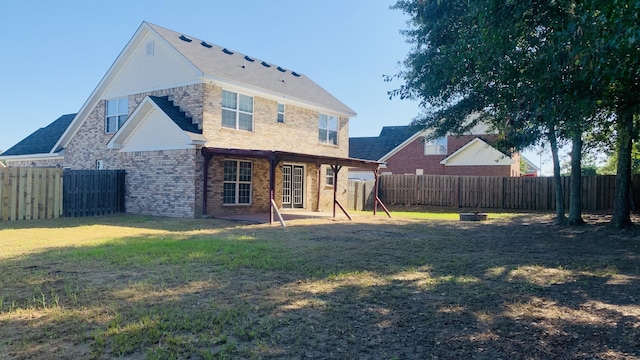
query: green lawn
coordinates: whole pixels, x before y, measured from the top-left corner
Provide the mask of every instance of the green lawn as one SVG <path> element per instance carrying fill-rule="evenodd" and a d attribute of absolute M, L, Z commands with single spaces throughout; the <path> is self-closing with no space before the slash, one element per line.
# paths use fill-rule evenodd
<path fill-rule="evenodd" d="M 639 244 L 636 230 L 619 233 L 594 223 L 577 229 L 556 227 L 548 215 L 489 214 L 489 222 L 459 222 L 457 213 L 426 214 L 394 211 L 392 219 L 357 212 L 353 221 L 326 219 L 291 220 L 287 227 L 254 225 L 207 219 L 176 219 L 129 216 L 0 223 L 0 354 L 9 359 L 37 358 L 41 359 L 114 358 L 140 359 L 309 358 L 361 359 L 488 358 L 586 358 L 629 359 L 640 357 L 640 309 L 636 297 L 640 293 Z"/>

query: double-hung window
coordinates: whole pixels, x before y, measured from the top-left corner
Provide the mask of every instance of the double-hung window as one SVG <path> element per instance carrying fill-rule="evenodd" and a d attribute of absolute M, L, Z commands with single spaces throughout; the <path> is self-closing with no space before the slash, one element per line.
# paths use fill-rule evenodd
<path fill-rule="evenodd" d="M 253 131 L 253 98 L 249 96 L 244 95 L 233 92 L 222 90 L 222 126 L 228 128 L 250 131 Z"/>
<path fill-rule="evenodd" d="M 329 115 L 321 114 L 319 116 L 319 141 L 322 143 L 337 145 L 338 143 L 338 121 L 337 117 Z"/>
<path fill-rule="evenodd" d="M 325 175 L 326 185 L 329 186 L 333 186 L 334 184 L 334 173 L 333 168 L 327 166 Z"/>
<path fill-rule="evenodd" d="M 447 140 L 446 136 L 435 139 L 425 139 L 424 148 L 424 155 L 447 155 Z"/>
<path fill-rule="evenodd" d="M 278 103 L 277 106 L 277 122 L 280 123 L 284 123 L 285 121 L 285 105 L 280 103 Z"/>
<path fill-rule="evenodd" d="M 230 160 L 224 160 L 224 167 L 223 194 L 223 204 L 228 205 L 247 205 L 251 204 L 252 173 L 252 162 L 248 161 Z"/>
<path fill-rule="evenodd" d="M 107 100 L 106 103 L 105 132 L 108 133 L 114 133 L 118 131 L 123 125 L 127 119 L 128 115 L 128 98 L 119 98 L 121 99 Z"/>

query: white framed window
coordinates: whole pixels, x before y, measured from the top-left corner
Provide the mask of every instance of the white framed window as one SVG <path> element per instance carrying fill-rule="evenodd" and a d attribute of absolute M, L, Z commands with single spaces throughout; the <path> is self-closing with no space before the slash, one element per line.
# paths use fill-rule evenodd
<path fill-rule="evenodd" d="M 338 144 L 338 121 L 337 117 L 323 114 L 319 114 L 319 142 L 336 145 Z"/>
<path fill-rule="evenodd" d="M 124 124 L 128 117 L 128 98 L 125 97 L 106 101 L 105 129 L 105 133 L 114 133 L 118 131 Z"/>
<path fill-rule="evenodd" d="M 252 185 L 252 162 L 248 161 L 232 160 L 224 160 L 223 191 L 223 205 L 251 205 Z"/>
<path fill-rule="evenodd" d="M 425 139 L 424 144 L 424 155 L 447 155 L 447 137 L 445 136 L 435 139 Z"/>
<path fill-rule="evenodd" d="M 102 160 L 96 160 L 96 170 L 104 170 L 104 161 Z"/>
<path fill-rule="evenodd" d="M 334 172 L 332 168 L 331 167 L 327 167 L 326 169 L 325 176 L 326 185 L 329 186 L 334 186 Z"/>
<path fill-rule="evenodd" d="M 228 128 L 236 129 L 240 130 L 253 131 L 253 98 L 249 96 L 244 95 L 233 92 L 222 90 L 222 126 Z"/>
<path fill-rule="evenodd" d="M 285 105 L 280 103 L 278 103 L 277 106 L 277 122 L 280 123 L 284 123 L 285 121 Z"/>

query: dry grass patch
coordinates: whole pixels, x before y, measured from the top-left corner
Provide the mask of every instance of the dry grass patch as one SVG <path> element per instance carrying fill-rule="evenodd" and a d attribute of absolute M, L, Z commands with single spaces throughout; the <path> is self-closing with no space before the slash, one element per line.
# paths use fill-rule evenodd
<path fill-rule="evenodd" d="M 125 216 L 0 224 L 0 350 L 6 359 L 75 359 L 79 358 L 178 359 L 270 358 L 401 359 L 447 358 L 510 359 L 588 358 L 617 359 L 640 358 L 640 282 L 638 230 L 613 231 L 595 221 L 580 230 L 554 226 L 549 215 L 522 214 L 498 217 L 484 223 L 466 223 L 417 215 L 405 218 L 357 214 L 353 221 L 321 219 L 292 220 L 287 228 L 200 219 L 191 220 Z"/>

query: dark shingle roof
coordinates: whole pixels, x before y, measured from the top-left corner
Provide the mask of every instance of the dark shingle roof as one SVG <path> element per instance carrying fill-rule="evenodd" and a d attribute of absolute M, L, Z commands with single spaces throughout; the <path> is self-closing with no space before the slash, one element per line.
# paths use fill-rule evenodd
<path fill-rule="evenodd" d="M 379 137 L 354 137 L 349 139 L 349 157 L 353 158 L 369 160 L 379 160 L 399 145 L 415 134 L 418 130 L 414 127 L 408 126 L 386 126 L 382 128 Z"/>
<path fill-rule="evenodd" d="M 173 102 L 168 99 L 168 96 L 159 97 L 157 96 L 149 96 L 150 99 L 159 106 L 161 110 L 179 126 L 182 130 L 198 134 L 202 134 L 202 130 L 198 128 L 197 124 L 194 124 L 191 117 L 186 116 L 185 112 L 180 110 L 179 106 L 175 106 Z"/>
<path fill-rule="evenodd" d="M 76 114 L 66 114 L 68 115 L 63 115 L 47 126 L 39 129 L 3 153 L 2 156 L 28 155 L 50 153 L 53 147 L 67 129 L 71 122 L 75 118 Z"/>

